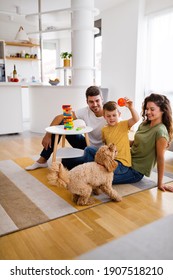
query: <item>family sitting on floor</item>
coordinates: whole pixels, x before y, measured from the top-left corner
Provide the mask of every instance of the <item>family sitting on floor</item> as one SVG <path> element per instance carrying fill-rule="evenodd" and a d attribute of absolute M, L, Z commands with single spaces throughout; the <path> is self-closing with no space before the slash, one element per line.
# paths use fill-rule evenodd
<path fill-rule="evenodd" d="M 133 183 L 141 180 L 145 174 L 148 178 L 153 167 L 157 164 L 157 170 L 158 178 L 157 185 L 160 190 L 173 192 L 173 187 L 163 184 L 164 168 L 164 155 L 173 137 L 173 129 L 172 112 L 170 102 L 166 96 L 156 93 L 152 93 L 144 99 L 142 110 L 142 115 L 143 121 L 139 126 L 135 134 L 134 140 L 129 145 L 128 133 L 129 129 L 139 120 L 138 114 L 134 108 L 133 103 L 130 99 L 125 98 L 125 105 L 129 110 L 131 114 L 131 119 L 120 121 L 120 114 L 117 103 L 113 101 L 109 101 L 103 105 L 103 101 L 101 89 L 96 86 L 90 86 L 86 91 L 86 101 L 88 106 L 73 112 L 73 119 L 81 119 L 85 122 L 87 126 L 91 126 L 93 129 L 89 134 L 90 145 L 88 148 L 83 135 L 67 135 L 66 138 L 71 146 L 75 148 L 79 148 L 84 150 L 84 154 L 82 157 L 62 160 L 63 165 L 69 169 L 69 170 L 80 164 L 93 161 L 98 148 L 104 144 L 108 145 L 111 143 L 115 144 L 118 152 L 116 158 L 118 165 L 114 172 L 113 180 L 113 184 Z M 48 166 L 47 161 L 50 157 L 53 151 L 55 134 L 46 133 L 42 141 L 43 149 L 38 160 L 33 165 L 26 167 L 26 170 L 32 170 Z M 55 117 L 50 126 L 63 124 L 63 114 Z"/>

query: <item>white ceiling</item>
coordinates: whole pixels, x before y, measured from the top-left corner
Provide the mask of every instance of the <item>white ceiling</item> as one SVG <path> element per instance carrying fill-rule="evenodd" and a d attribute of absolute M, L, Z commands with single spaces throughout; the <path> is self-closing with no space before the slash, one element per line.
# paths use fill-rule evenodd
<path fill-rule="evenodd" d="M 38 13 L 38 5 L 39 1 L 35 0 L 0 0 L 0 21 L 11 22 L 17 23 L 24 26 L 27 24 L 31 27 L 31 31 L 38 30 L 38 16 L 27 16 L 30 14 Z M 48 28 L 60 28 L 65 27 L 70 28 L 70 18 L 69 13 L 65 12 L 61 13 L 57 13 L 49 14 L 42 16 L 42 29 L 45 30 Z M 71 0 L 41 0 L 41 12 L 70 8 Z M 101 12 L 114 6 L 126 0 L 94 0 L 95 5 L 94 6 Z M 51 34 L 47 34 L 47 38 L 49 38 Z"/>
<path fill-rule="evenodd" d="M 0 0 L 0 9 L 1 11 L 10 12 L 15 14 L 16 12 L 16 6 L 19 7 L 19 13 L 26 15 L 27 14 L 37 13 L 38 11 L 38 1 L 36 0 Z M 41 3 L 42 11 L 48 11 L 62 8 L 66 8 L 70 7 L 70 0 L 45 0 L 41 0 Z M 95 8 L 97 8 L 101 11 L 112 7 L 126 0 L 96 0 L 94 2 L 95 4 Z"/>

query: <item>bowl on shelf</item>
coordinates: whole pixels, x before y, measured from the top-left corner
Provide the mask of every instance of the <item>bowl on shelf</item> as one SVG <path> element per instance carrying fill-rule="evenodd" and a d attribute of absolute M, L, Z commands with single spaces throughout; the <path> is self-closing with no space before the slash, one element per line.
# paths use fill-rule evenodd
<path fill-rule="evenodd" d="M 49 82 L 50 84 L 55 86 L 59 84 L 60 83 L 59 79 L 54 79 L 56 80 L 49 80 Z"/>

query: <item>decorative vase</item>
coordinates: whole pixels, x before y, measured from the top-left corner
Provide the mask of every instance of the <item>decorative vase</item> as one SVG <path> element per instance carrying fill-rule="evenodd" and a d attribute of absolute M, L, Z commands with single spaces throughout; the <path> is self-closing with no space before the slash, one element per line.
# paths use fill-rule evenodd
<path fill-rule="evenodd" d="M 65 59 L 63 60 L 64 64 L 64 67 L 70 67 L 70 59 Z"/>

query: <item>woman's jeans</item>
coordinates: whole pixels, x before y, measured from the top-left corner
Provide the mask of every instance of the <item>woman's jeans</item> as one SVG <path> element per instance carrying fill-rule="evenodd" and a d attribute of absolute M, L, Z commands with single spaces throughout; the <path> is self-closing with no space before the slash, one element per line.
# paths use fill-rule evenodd
<path fill-rule="evenodd" d="M 123 165 L 120 161 L 117 161 L 118 165 L 114 172 L 113 180 L 113 184 L 123 184 L 134 183 L 140 181 L 143 177 L 144 175 L 137 171 L 136 171 L 130 167 L 127 167 Z M 86 147 L 84 153 L 84 160 L 85 162 L 89 162 L 94 161 L 94 158 L 96 153 L 98 149 L 90 146 L 91 147 Z"/>

